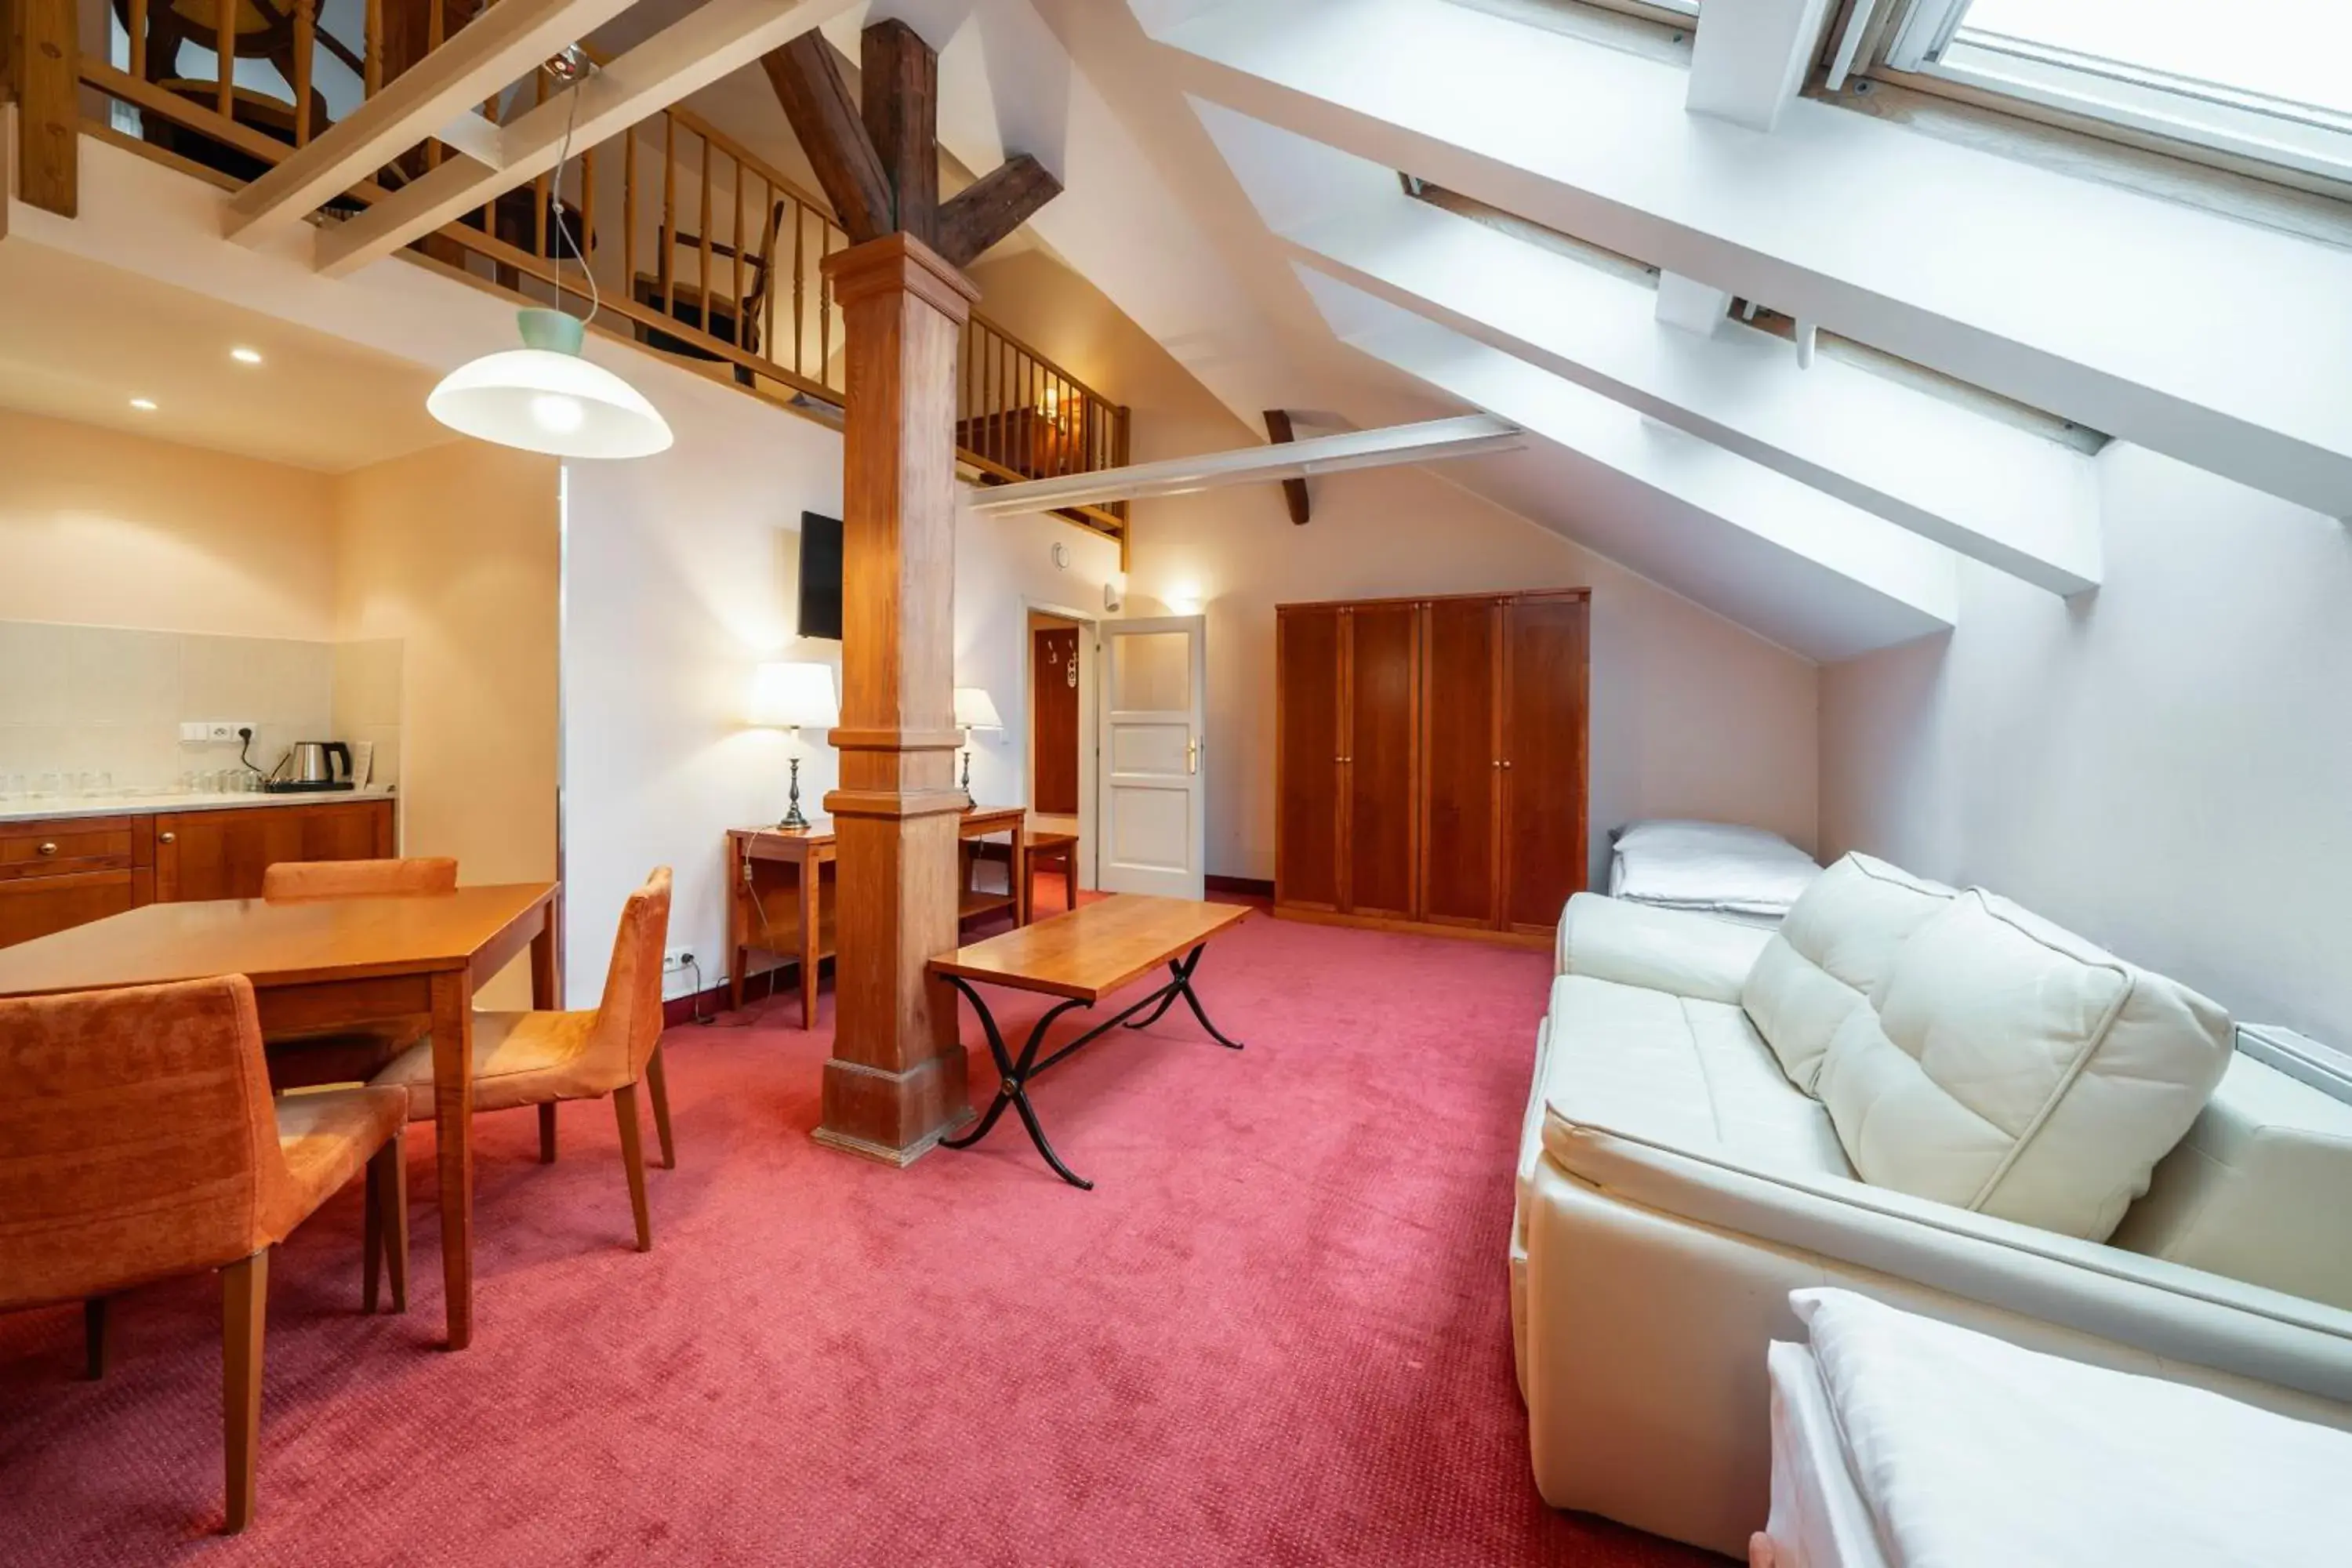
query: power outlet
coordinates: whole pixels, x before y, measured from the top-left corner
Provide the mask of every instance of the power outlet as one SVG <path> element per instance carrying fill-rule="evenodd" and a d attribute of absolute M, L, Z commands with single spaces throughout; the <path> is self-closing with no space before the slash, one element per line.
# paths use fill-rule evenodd
<path fill-rule="evenodd" d="M 206 741 L 214 742 L 234 742 L 238 739 L 236 731 L 241 726 L 236 721 L 209 721 L 206 726 Z"/>
<path fill-rule="evenodd" d="M 694 963 L 695 956 L 690 950 L 666 950 L 664 956 L 664 967 L 665 973 L 686 969 Z"/>

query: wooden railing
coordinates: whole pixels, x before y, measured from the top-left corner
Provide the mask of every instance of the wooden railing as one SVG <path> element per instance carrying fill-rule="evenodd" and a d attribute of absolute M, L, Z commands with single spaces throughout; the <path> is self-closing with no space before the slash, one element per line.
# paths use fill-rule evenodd
<path fill-rule="evenodd" d="M 567 168 L 507 192 L 414 246 L 429 257 L 541 302 L 588 301 L 648 351 L 704 364 L 743 387 L 828 416 L 844 402 L 844 320 L 820 264 L 849 241 L 822 200 L 698 114 L 673 106 L 604 144 L 578 150 Z M 87 86 L 135 111 L 136 147 L 239 184 L 255 178 L 320 133 L 337 100 L 372 95 L 479 13 L 474 0 L 362 0 L 365 36 L 356 46 L 315 25 L 317 0 L 113 0 L 115 20 L 130 34 L 124 68 L 86 51 L 79 76 Z M 1119 466 L 1128 454 L 1128 411 L 978 314 L 964 332 L 955 433 L 961 458 L 985 483 L 1055 477 Z M 446 150 L 428 141 L 327 205 L 328 221 L 360 210 L 442 161 Z M 562 91 L 541 71 L 482 106 L 485 119 L 505 124 Z M 292 94 L 291 103 L 232 79 L 236 58 L 275 64 Z M 1126 506 L 1072 508 L 1064 516 L 1125 542 Z M 198 83 L 159 73 L 178 68 L 190 41 L 211 52 L 217 80 Z M 335 94 L 320 93 L 313 81 L 323 58 L 331 58 Z M 169 66 L 157 59 L 156 42 L 171 44 Z"/>

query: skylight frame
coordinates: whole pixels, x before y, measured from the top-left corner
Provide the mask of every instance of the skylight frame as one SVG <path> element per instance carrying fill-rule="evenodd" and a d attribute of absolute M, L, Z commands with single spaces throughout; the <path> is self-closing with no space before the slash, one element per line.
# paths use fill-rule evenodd
<path fill-rule="evenodd" d="M 2352 195 L 2352 115 L 1968 26 L 1972 0 L 1854 0 L 1855 9 L 1885 11 L 1872 75 L 1929 92 L 1942 91 L 2095 134 L 2119 132 L 2136 144 L 2165 146 L 2189 157 L 2338 195 Z"/>

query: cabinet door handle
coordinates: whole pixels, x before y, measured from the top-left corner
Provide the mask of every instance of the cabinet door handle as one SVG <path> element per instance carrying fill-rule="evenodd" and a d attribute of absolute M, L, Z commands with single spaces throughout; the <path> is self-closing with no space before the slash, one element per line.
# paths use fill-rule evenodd
<path fill-rule="evenodd" d="M 37 853 L 42 856 L 54 856 L 58 850 L 58 845 L 54 842 L 44 842 L 38 846 Z"/>
<path fill-rule="evenodd" d="M 157 834 L 157 841 L 161 844 L 168 845 L 176 842 L 176 833 L 166 831 Z"/>
<path fill-rule="evenodd" d="M 1512 764 L 1511 761 L 1507 759 L 1502 761 L 1499 765 L 1504 769 L 1507 770 L 1511 768 Z"/>

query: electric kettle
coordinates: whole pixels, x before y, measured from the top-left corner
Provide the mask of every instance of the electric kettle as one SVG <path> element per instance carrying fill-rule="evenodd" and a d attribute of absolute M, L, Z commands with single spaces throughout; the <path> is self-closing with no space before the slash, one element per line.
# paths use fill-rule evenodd
<path fill-rule="evenodd" d="M 345 790 L 353 788 L 352 752 L 344 742 L 295 742 L 264 786 L 268 790 L 292 792 Z"/>

